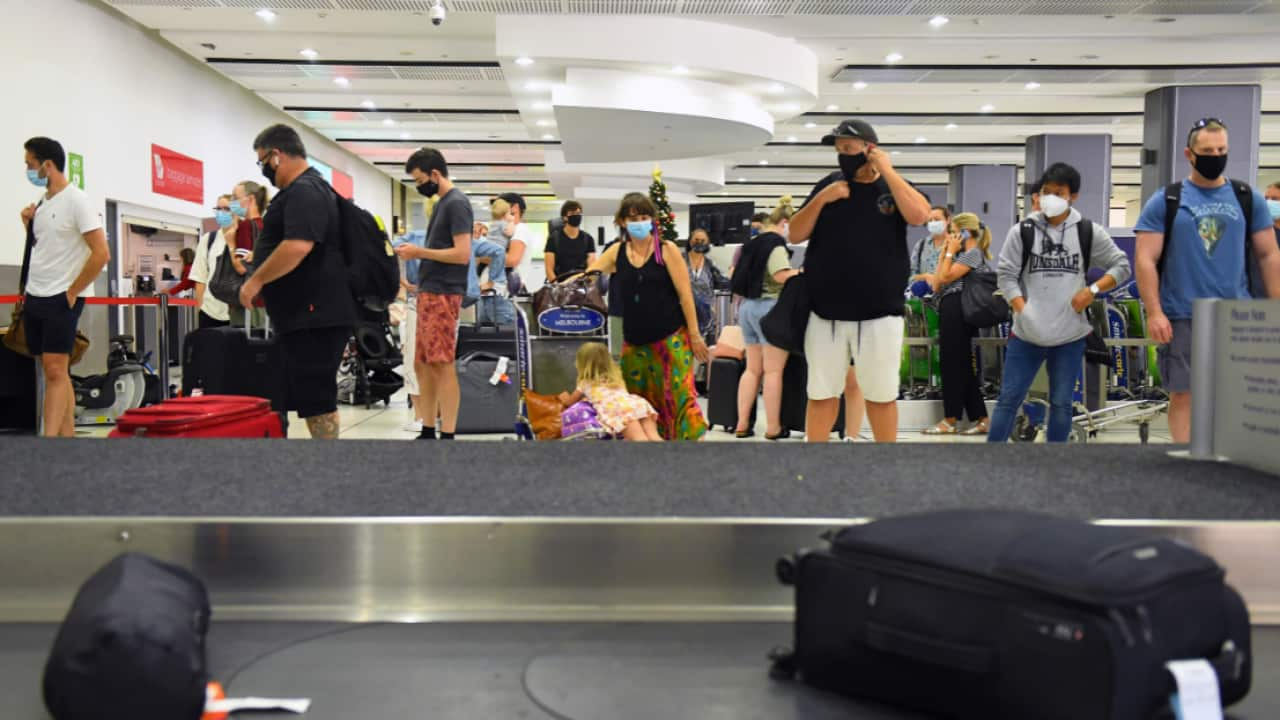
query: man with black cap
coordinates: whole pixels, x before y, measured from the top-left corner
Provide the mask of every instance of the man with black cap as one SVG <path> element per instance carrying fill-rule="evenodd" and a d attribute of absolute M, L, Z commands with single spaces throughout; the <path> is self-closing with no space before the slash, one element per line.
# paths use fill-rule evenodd
<path fill-rule="evenodd" d="M 855 365 L 858 383 L 865 394 L 868 418 L 877 442 L 891 442 L 897 440 L 897 401 L 904 326 L 903 291 L 911 269 L 906 240 L 906 226 L 926 223 L 931 209 L 928 199 L 897 173 L 871 125 L 857 119 L 844 121 L 822 140 L 837 151 L 840 169 L 819 181 L 802 208 L 790 221 L 790 243 L 809 242 L 804 264 L 812 310 L 805 340 L 808 377 L 807 439 L 811 442 L 826 442 L 835 423 L 850 361 Z"/>

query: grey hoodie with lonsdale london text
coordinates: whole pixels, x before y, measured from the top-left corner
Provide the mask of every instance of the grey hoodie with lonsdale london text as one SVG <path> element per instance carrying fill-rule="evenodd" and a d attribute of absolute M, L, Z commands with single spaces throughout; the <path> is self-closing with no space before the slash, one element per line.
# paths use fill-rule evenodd
<path fill-rule="evenodd" d="M 997 270 L 999 289 L 1010 303 L 1017 297 L 1025 297 L 1026 304 L 1022 312 L 1014 315 L 1013 332 L 1020 340 L 1044 347 L 1054 347 L 1074 342 L 1088 335 L 1092 329 L 1084 314 L 1075 312 L 1071 305 L 1073 297 L 1086 286 L 1078 228 L 1083 216 L 1072 207 L 1066 220 L 1058 226 L 1049 225 L 1041 212 L 1036 212 L 1029 217 L 1036 227 L 1031 256 L 1026 268 L 1022 268 L 1023 248 L 1020 223 L 1011 228 L 1001 251 Z M 1094 223 L 1090 268 L 1102 269 L 1116 280 L 1117 285 L 1124 283 L 1131 275 L 1131 267 L 1127 257 L 1101 225 Z"/>

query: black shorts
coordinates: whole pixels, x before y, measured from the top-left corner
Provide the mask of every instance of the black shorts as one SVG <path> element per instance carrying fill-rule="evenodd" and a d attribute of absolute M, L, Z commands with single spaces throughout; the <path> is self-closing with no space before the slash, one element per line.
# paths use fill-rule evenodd
<path fill-rule="evenodd" d="M 78 322 L 85 304 L 84 298 L 77 298 L 74 307 L 68 306 L 66 294 L 62 294 L 52 297 L 36 297 L 28 294 L 24 298 L 22 320 L 25 329 L 27 344 L 31 355 L 38 356 L 46 353 L 70 355 L 74 348 Z"/>
<path fill-rule="evenodd" d="M 288 389 L 287 409 L 296 412 L 303 419 L 332 413 L 337 411 L 337 375 L 343 354 L 351 335 L 351 330 L 345 327 L 304 329 L 280 335 L 278 341 L 282 347 L 285 360 Z"/>

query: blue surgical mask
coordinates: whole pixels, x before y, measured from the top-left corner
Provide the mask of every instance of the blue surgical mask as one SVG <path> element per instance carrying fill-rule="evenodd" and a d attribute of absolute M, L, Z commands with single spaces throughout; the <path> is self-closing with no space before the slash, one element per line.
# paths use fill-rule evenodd
<path fill-rule="evenodd" d="M 27 169 L 27 177 L 30 183 L 36 187 L 45 188 L 48 184 L 48 178 L 39 176 L 39 169 Z"/>
<path fill-rule="evenodd" d="M 230 212 L 240 218 L 245 218 L 247 215 L 247 209 L 243 207 L 239 201 L 233 199 L 230 203 Z"/>
<path fill-rule="evenodd" d="M 927 228 L 930 236 L 935 236 L 943 234 L 946 230 L 946 222 L 941 220 L 936 220 L 927 222 Z"/>
<path fill-rule="evenodd" d="M 631 238 L 638 240 L 647 238 L 652 235 L 653 227 L 652 221 L 632 221 L 627 223 L 627 231 Z"/>
<path fill-rule="evenodd" d="M 1271 199 L 1266 201 L 1272 218 L 1274 220 L 1280 220 L 1280 200 Z"/>
<path fill-rule="evenodd" d="M 233 222 L 233 216 L 231 210 L 225 210 L 219 209 L 215 211 L 215 219 L 219 227 L 224 229 L 231 226 Z"/>

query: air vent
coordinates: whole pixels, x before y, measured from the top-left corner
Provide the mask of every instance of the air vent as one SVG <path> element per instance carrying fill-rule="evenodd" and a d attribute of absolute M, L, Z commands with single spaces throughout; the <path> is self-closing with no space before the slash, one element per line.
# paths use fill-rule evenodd
<path fill-rule="evenodd" d="M 844 15 L 848 14 L 865 15 L 900 15 L 910 11 L 914 0 L 904 2 L 900 0 L 798 0 L 792 12 L 796 15 Z"/>
<path fill-rule="evenodd" d="M 343 65 L 303 64 L 299 66 L 306 77 L 317 79 L 330 79 L 340 76 L 352 80 L 393 80 L 397 77 L 396 73 L 390 66 Z"/>
<path fill-rule="evenodd" d="M 452 0 L 448 5 L 449 9 L 457 13 L 527 14 L 532 15 L 561 14 L 564 10 L 560 0 Z"/>
<path fill-rule="evenodd" d="M 211 66 L 232 77 L 243 78 L 289 78 L 304 79 L 308 77 L 304 72 L 301 65 L 289 63 L 247 63 L 223 62 L 210 62 Z"/>
<path fill-rule="evenodd" d="M 567 9 L 570 14 L 595 15 L 668 15 L 677 14 L 677 0 L 567 0 Z"/>
<path fill-rule="evenodd" d="M 369 11 L 418 12 L 428 12 L 433 4 L 428 0 L 334 0 L 336 8 L 342 10 Z"/>
<path fill-rule="evenodd" d="M 108 0 L 111 5 L 126 7 L 149 7 L 172 8 L 220 8 L 225 6 L 218 0 Z"/>
<path fill-rule="evenodd" d="M 222 0 L 222 5 L 231 8 L 283 10 L 334 10 L 333 3 L 329 0 Z"/>
<path fill-rule="evenodd" d="M 401 80 L 459 82 L 476 82 L 488 80 L 484 68 L 472 67 L 442 67 L 416 66 L 404 67 L 394 67 L 394 74 Z"/>
<path fill-rule="evenodd" d="M 789 14 L 794 3 L 793 0 L 685 0 L 682 7 L 682 15 L 706 15 L 715 16 L 730 15 L 753 16 L 772 16 Z"/>

